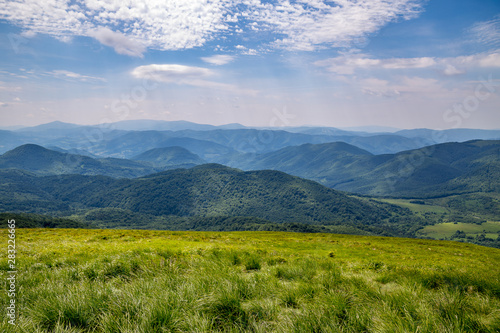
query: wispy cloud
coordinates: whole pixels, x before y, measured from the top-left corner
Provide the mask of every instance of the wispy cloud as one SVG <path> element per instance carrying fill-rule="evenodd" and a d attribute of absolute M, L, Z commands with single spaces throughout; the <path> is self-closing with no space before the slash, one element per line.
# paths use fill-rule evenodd
<path fill-rule="evenodd" d="M 55 70 L 50 72 L 46 72 L 45 75 L 47 75 L 55 77 L 61 79 L 73 81 L 86 82 L 92 83 L 95 82 L 107 82 L 104 78 L 89 76 L 84 75 L 69 71 L 65 70 Z"/>
<path fill-rule="evenodd" d="M 169 83 L 181 85 L 186 85 L 204 88 L 210 88 L 248 95 L 255 95 L 257 91 L 249 89 L 242 89 L 236 86 L 230 84 L 217 82 L 209 79 L 216 76 L 216 72 L 207 68 L 181 65 L 177 64 L 152 64 L 150 65 L 140 66 L 134 69 L 131 73 L 134 78 L 153 80 L 159 82 Z"/>
<path fill-rule="evenodd" d="M 5 82 L 0 81 L 0 91 L 9 92 L 18 92 L 22 90 L 22 88 L 18 86 L 14 86 Z"/>
<path fill-rule="evenodd" d="M 479 22 L 473 25 L 468 31 L 471 36 L 472 42 L 480 43 L 492 47 L 500 47 L 500 14 L 492 20 L 487 21 Z"/>
<path fill-rule="evenodd" d="M 233 61 L 235 57 L 230 55 L 213 55 L 215 56 L 207 57 L 202 57 L 201 59 L 205 62 L 215 65 L 224 65 Z"/>
<path fill-rule="evenodd" d="M 324 67 L 330 72 L 341 75 L 348 75 L 353 74 L 357 71 L 368 70 L 389 70 L 412 69 L 421 69 L 432 68 L 440 71 L 446 75 L 453 75 L 462 74 L 472 68 L 500 68 L 500 52 L 493 52 L 491 53 L 484 53 L 468 56 L 441 58 L 430 57 L 412 58 L 395 58 L 381 59 L 371 58 L 367 55 L 363 54 L 344 55 L 315 62 L 315 66 Z"/>
<path fill-rule="evenodd" d="M 381 59 L 375 59 L 363 54 L 355 54 L 353 55 L 345 55 L 315 62 L 315 65 L 322 67 L 326 67 L 328 71 L 335 73 L 344 75 L 349 74 L 353 74 L 356 70 L 369 69 L 367 70 L 380 69 L 398 69 L 421 68 L 427 68 L 436 65 L 436 61 L 432 58 L 427 57 L 417 58 L 403 58 Z"/>
<path fill-rule="evenodd" d="M 169 82 L 184 83 L 182 84 L 188 83 L 195 79 L 205 78 L 214 75 L 213 71 L 209 69 L 200 67 L 188 66 L 176 64 L 152 64 L 150 65 L 140 66 L 134 69 L 131 74 L 136 78 L 147 79 L 152 79 L 157 81 L 171 83 Z"/>
<path fill-rule="evenodd" d="M 114 48 L 117 53 L 120 54 L 142 58 L 144 53 L 146 49 L 144 45 L 130 38 L 119 32 L 115 32 L 105 27 L 99 27 L 94 31 L 90 31 L 88 34 L 98 40 L 102 44 Z"/>
<path fill-rule="evenodd" d="M 245 32 L 251 32 L 256 42 L 277 48 L 310 51 L 326 47 L 343 47 L 364 39 L 367 35 L 377 31 L 386 24 L 399 18 L 410 19 L 422 11 L 422 0 L 359 0 L 355 1 L 341 0 L 328 1 L 316 0 L 275 1 L 247 0 L 234 1 L 224 0 L 196 0 L 184 1 L 180 0 L 160 1 L 154 0 L 134 1 L 121 1 L 83 0 L 75 2 L 64 0 L 42 1 L 21 0 L 4 2 L 0 8 L 0 19 L 5 19 L 26 29 L 25 34 L 33 36 L 39 33 L 51 35 L 63 41 L 69 41 L 74 36 L 84 36 L 93 37 L 105 45 L 113 47 L 117 53 L 139 57 L 144 51 L 141 47 L 163 50 L 174 50 L 191 48 L 205 45 L 207 41 L 219 38 L 236 38 L 243 45 L 249 35 Z M 253 54 L 255 50 L 248 48 L 248 54 Z"/>

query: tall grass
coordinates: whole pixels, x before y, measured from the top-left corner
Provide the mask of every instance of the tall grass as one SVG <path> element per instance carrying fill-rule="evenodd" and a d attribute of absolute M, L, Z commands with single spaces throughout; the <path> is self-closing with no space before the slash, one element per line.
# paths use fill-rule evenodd
<path fill-rule="evenodd" d="M 430 332 L 500 332 L 500 251 L 461 243 L 329 235 L 307 235 L 280 233 L 200 233 L 86 230 L 59 230 L 51 232 L 40 230 L 21 230 L 18 235 L 19 253 L 18 295 L 19 315 L 15 329 L 3 318 L 0 324 L 0 332 L 52 333 L 57 332 L 117 332 Z M 6 307 L 8 300 L 5 292 L 0 295 L 1 306 Z M 6 270 L 0 271 L 3 282 Z M 1 257 L 0 268 L 6 259 Z"/>

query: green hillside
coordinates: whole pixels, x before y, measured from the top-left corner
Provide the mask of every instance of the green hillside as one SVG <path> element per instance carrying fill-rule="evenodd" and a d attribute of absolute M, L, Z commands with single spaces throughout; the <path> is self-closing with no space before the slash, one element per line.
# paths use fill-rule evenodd
<path fill-rule="evenodd" d="M 257 171 L 247 172 L 218 165 L 204 165 L 188 169 L 178 169 L 134 179 L 116 179 L 100 176 L 67 175 L 40 177 L 17 171 L 0 171 L 0 211 L 42 213 L 51 215 L 55 214 L 64 216 L 75 215 L 84 216 L 88 210 L 104 208 L 116 208 L 143 215 L 145 221 L 154 224 L 147 216 L 157 216 L 170 217 L 170 221 L 178 221 L 176 217 L 255 217 L 275 223 L 290 222 L 323 225 L 349 225 L 379 234 L 396 235 L 412 235 L 414 231 L 426 224 L 423 220 L 414 216 L 409 210 L 393 205 L 366 199 L 361 200 L 328 188 L 314 182 L 285 174 L 277 171 Z"/>
<path fill-rule="evenodd" d="M 132 158 L 132 160 L 149 162 L 153 164 L 153 166 L 161 168 L 168 167 L 183 165 L 187 165 L 192 166 L 206 163 L 205 161 L 195 154 L 192 153 L 186 149 L 178 146 L 169 147 L 157 148 L 147 151 L 136 156 Z"/>
<path fill-rule="evenodd" d="M 39 175 L 53 175 L 72 174 L 95 175 L 104 175 L 114 177 L 136 177 L 156 172 L 161 170 L 146 164 L 129 160 L 112 158 L 95 159 L 87 156 L 64 153 L 47 149 L 38 145 L 30 144 L 26 144 L 9 151 L 0 156 L 0 169 L 19 169 L 29 171 Z"/>
<path fill-rule="evenodd" d="M 309 144 L 285 148 L 275 152 L 257 156 L 254 160 L 244 161 L 236 165 L 243 169 L 273 169 L 314 180 L 336 189 L 368 195 L 402 197 L 426 197 L 475 192 L 498 192 L 500 188 L 500 141 L 471 141 L 463 143 L 446 143 L 403 152 L 397 154 L 373 155 L 359 148 L 340 142 L 315 145 Z"/>
<path fill-rule="evenodd" d="M 44 333 L 62 332 L 83 333 L 140 332 L 454 332 L 498 332 L 500 328 L 500 250 L 453 242 L 339 235 L 255 232 L 236 232 L 230 233 L 60 229 L 20 229 L 15 232 L 18 246 L 16 288 L 17 332 Z M 0 279 L 7 280 L 9 268 L 5 256 L 0 259 Z M 5 315 L 1 317 L 0 332 L 14 332 Z M 6 291 L 0 294 L 0 305 L 5 309 L 10 300 Z M 6 240 L 8 231 L 0 229 L 0 237 Z"/>
<path fill-rule="evenodd" d="M 293 146 L 284 148 L 277 151 L 262 155 L 256 156 L 253 160 L 247 161 L 243 161 L 238 165 L 244 169 L 259 170 L 266 169 L 279 170 L 294 175 L 314 180 L 330 187 L 335 187 L 338 183 L 342 183 L 348 180 L 362 178 L 364 174 L 370 170 L 370 166 L 375 166 L 379 164 L 380 158 L 376 157 L 364 150 L 342 142 L 332 142 L 334 143 L 316 144 L 306 144 L 299 146 Z"/>

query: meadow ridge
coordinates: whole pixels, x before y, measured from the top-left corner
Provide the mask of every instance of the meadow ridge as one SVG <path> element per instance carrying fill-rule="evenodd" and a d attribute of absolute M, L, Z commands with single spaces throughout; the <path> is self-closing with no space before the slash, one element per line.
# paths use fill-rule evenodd
<path fill-rule="evenodd" d="M 258 332 L 498 332 L 500 328 L 500 250 L 459 242 L 365 236 L 271 232 L 212 232 L 78 229 L 18 229 L 16 233 L 18 306 L 17 329 L 13 330 L 4 315 L 0 327 L 2 332 Z M 8 268 L 6 255 L 0 260 L 0 276 L 5 289 Z M 0 299 L 3 307 L 7 307 L 7 293 L 2 293 Z M 0 238 L 7 239 L 7 229 L 1 229 Z"/>

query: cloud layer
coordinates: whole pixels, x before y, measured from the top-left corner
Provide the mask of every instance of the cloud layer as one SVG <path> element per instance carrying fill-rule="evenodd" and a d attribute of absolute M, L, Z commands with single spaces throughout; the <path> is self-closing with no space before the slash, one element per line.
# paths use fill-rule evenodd
<path fill-rule="evenodd" d="M 196 87 L 213 89 L 248 95 L 253 95 L 257 94 L 257 91 L 249 89 L 242 89 L 231 84 L 217 82 L 212 79 L 217 73 L 207 68 L 174 64 L 152 64 L 150 65 L 140 66 L 134 69 L 130 74 L 137 79 L 150 80 L 154 82 L 172 83 L 172 84 L 193 86 Z"/>
<path fill-rule="evenodd" d="M 266 36 L 264 44 L 271 47 L 298 50 L 315 50 L 320 48 L 346 46 L 364 39 L 369 34 L 375 32 L 384 25 L 399 18 L 408 19 L 416 16 L 421 10 L 421 0 L 338 0 L 332 1 L 312 0 L 280 1 L 242 0 L 235 1 L 225 0 L 171 0 L 167 1 L 149 0 L 141 1 L 123 0 L 84 0 L 75 2 L 67 0 L 39 1 L 34 0 L 6 1 L 0 4 L 0 19 L 5 19 L 25 29 L 24 36 L 33 36 L 39 33 L 51 35 L 66 42 L 75 36 L 85 36 L 94 37 L 103 44 L 114 48 L 118 53 L 133 56 L 141 56 L 147 47 L 162 50 L 174 50 L 191 48 L 205 45 L 207 41 L 221 37 L 235 38 L 249 31 L 258 38 Z"/>
<path fill-rule="evenodd" d="M 500 51 L 493 51 L 495 52 L 474 55 L 470 56 L 463 56 L 451 58 L 437 58 L 431 57 L 409 58 L 395 58 L 379 59 L 371 58 L 364 54 L 358 54 L 335 57 L 315 62 L 318 67 L 324 67 L 330 72 L 341 75 L 349 75 L 362 70 L 386 70 L 413 69 L 434 68 L 446 75 L 464 74 L 468 69 L 475 68 L 500 68 Z"/>

